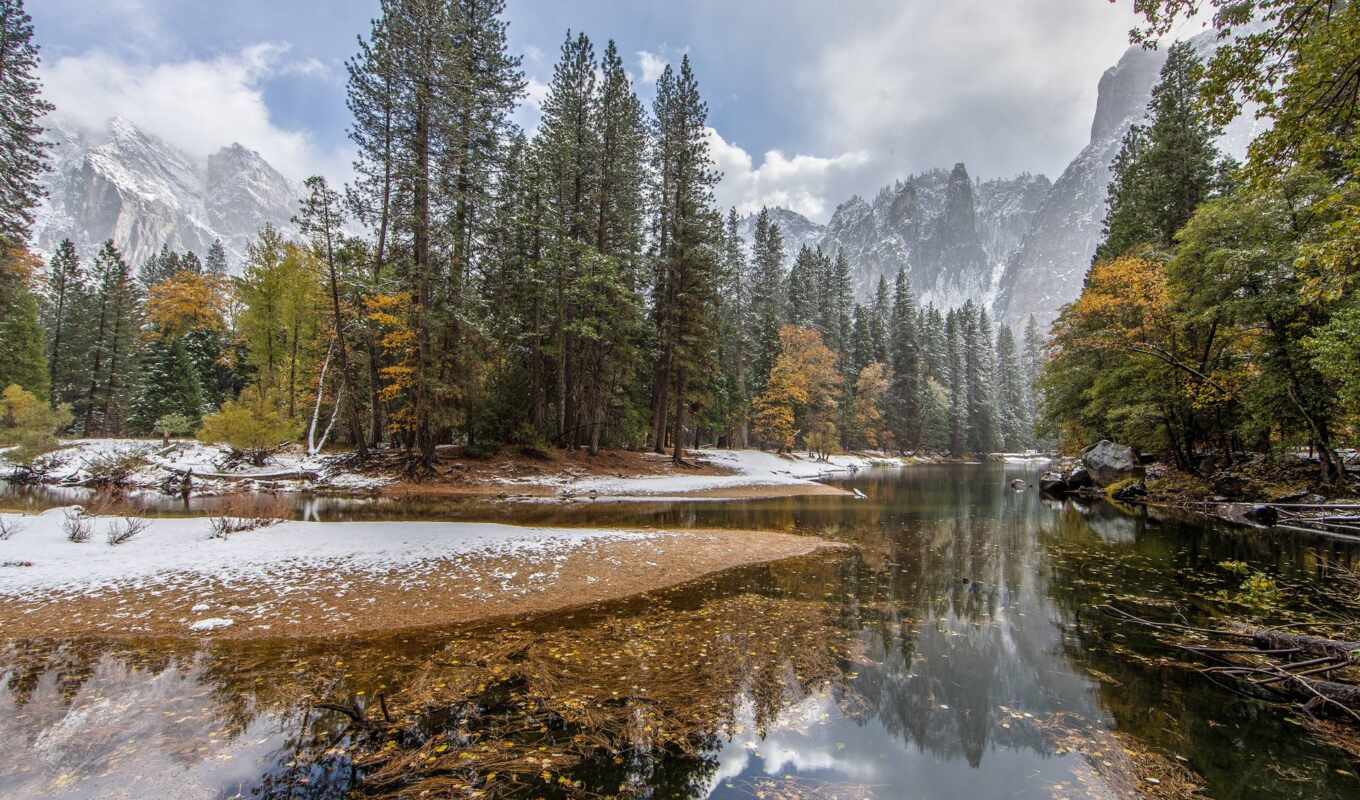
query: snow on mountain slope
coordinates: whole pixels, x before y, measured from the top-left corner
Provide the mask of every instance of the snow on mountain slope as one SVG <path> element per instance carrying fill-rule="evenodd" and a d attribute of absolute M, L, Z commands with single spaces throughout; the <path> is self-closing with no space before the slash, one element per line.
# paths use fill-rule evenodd
<path fill-rule="evenodd" d="M 1015 178 L 977 182 L 970 178 L 963 163 L 950 170 L 932 170 L 886 186 L 870 202 L 856 195 L 838 206 L 827 226 L 818 225 L 787 209 L 770 208 L 771 220 L 780 225 L 785 247 L 786 269 L 802 246 L 820 247 L 831 255 L 844 250 L 852 265 L 856 297 L 862 301 L 871 298 L 880 277 L 891 280 L 905 268 L 918 301 L 946 308 L 957 306 L 969 299 L 990 304 L 1002 265 L 1030 225 L 1051 184 L 1041 175 L 1023 174 Z M 754 234 L 755 214 L 742 219 L 742 232 L 749 244 Z"/>
<path fill-rule="evenodd" d="M 54 143 L 52 167 L 44 182 L 49 196 L 38 211 L 33 243 L 40 253 L 52 253 L 62 239 L 70 237 L 83 257 L 93 258 L 104 241 L 112 239 L 130 264 L 138 268 L 165 244 L 175 250 L 192 250 L 203 258 L 214 239 L 222 239 L 231 267 L 238 268 L 249 242 L 266 222 L 288 232 L 300 190 L 254 152 L 238 144 L 223 149 L 201 163 L 123 119 L 113 117 L 103 131 L 91 133 L 59 125 L 48 127 L 48 139 Z"/>

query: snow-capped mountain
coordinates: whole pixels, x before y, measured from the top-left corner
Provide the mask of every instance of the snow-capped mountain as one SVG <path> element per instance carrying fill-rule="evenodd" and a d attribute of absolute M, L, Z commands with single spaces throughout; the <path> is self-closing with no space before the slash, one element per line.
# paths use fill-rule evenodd
<path fill-rule="evenodd" d="M 881 276 L 890 280 L 905 268 L 918 301 L 944 307 L 958 306 L 970 298 L 991 305 L 1006 259 L 1027 231 L 1050 186 L 1046 177 L 1027 174 L 1004 180 L 973 181 L 962 163 L 949 170 L 932 170 L 882 188 L 871 203 L 856 195 L 838 206 L 827 226 L 818 225 L 787 209 L 770 209 L 771 219 L 779 225 L 784 238 L 786 261 L 791 262 L 801 246 L 820 247 L 829 253 L 845 252 L 853 268 L 856 296 L 863 301 L 871 297 Z M 754 232 L 755 214 L 743 218 L 743 233 L 750 242 Z"/>
<path fill-rule="evenodd" d="M 918 301 L 950 309 L 970 299 L 989 309 L 995 317 L 1019 329 L 1032 314 L 1043 326 L 1050 323 L 1063 305 L 1075 299 L 1101 236 L 1111 167 L 1129 127 L 1143 121 L 1167 51 L 1132 47 L 1101 78 L 1089 142 L 1055 182 L 1029 172 L 1010 179 L 971 180 L 963 163 L 910 177 L 883 188 L 871 203 L 856 195 L 838 206 L 828 224 L 822 227 L 787 209 L 769 209 L 784 233 L 786 257 L 790 263 L 802 244 L 846 253 L 854 269 L 856 296 L 862 301 L 871 298 L 879 276 L 892 277 L 905 268 Z M 1241 159 L 1260 125 L 1250 107 L 1225 130 L 1218 143 L 1224 152 Z M 1202 58 L 1208 59 L 1218 42 L 1212 31 L 1190 40 Z M 754 214 L 743 219 L 743 232 L 749 241 L 754 230 Z"/>
<path fill-rule="evenodd" d="M 71 238 L 84 258 L 92 258 L 105 240 L 112 239 L 132 266 L 139 267 L 165 244 L 177 251 L 192 250 L 203 258 L 214 239 L 222 239 L 232 269 L 238 268 L 251 239 L 266 222 L 289 232 L 300 190 L 256 153 L 238 144 L 226 147 L 201 162 L 121 118 L 113 118 L 103 132 L 91 133 L 57 124 L 48 128 L 48 138 L 54 143 L 52 167 L 44 182 L 49 196 L 38 211 L 33 243 L 40 253 L 51 253 L 63 238 Z"/>
<path fill-rule="evenodd" d="M 784 249 L 787 268 L 803 246 L 814 248 L 819 246 L 825 233 L 825 227 L 810 220 L 798 213 L 781 207 L 770 207 L 768 210 L 771 222 L 779 226 Z M 749 247 L 754 240 L 757 214 L 751 213 L 739 219 L 739 232 Z"/>

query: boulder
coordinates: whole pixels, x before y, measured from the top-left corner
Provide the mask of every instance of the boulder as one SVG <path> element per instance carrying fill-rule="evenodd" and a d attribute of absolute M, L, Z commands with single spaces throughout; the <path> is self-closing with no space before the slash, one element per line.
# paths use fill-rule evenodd
<path fill-rule="evenodd" d="M 1145 473 L 1135 449 L 1106 440 L 1101 440 L 1089 448 L 1083 453 L 1081 462 L 1096 485 L 1104 487 L 1121 480 L 1144 477 Z"/>
<path fill-rule="evenodd" d="M 1095 485 L 1088 470 L 1083 465 L 1075 465 L 1066 477 L 1066 481 L 1070 488 L 1077 489 L 1088 488 Z"/>
<path fill-rule="evenodd" d="M 1054 472 L 1046 472 L 1040 477 L 1039 486 L 1041 492 L 1048 495 L 1060 497 L 1069 493 L 1070 489 L 1066 481 L 1060 473 Z"/>

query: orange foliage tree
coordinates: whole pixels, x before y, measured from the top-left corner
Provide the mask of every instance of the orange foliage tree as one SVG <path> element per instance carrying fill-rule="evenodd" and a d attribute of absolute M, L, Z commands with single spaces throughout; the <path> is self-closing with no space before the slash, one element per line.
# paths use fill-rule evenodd
<path fill-rule="evenodd" d="M 810 450 L 824 454 L 831 450 L 836 439 L 835 417 L 840 391 L 840 377 L 836 367 L 836 354 L 824 345 L 817 330 L 787 325 L 780 329 L 781 350 L 771 370 L 766 390 L 755 401 L 755 431 L 758 439 L 784 452 L 795 447 L 800 431 Z"/>

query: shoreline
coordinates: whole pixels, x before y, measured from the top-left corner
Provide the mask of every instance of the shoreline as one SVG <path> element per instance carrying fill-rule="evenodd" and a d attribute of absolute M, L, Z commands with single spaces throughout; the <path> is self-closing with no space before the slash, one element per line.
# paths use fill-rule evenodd
<path fill-rule="evenodd" d="M 481 523 L 281 523 L 220 540 L 208 538 L 208 519 L 151 520 L 147 531 L 127 543 L 111 547 L 102 540 L 102 531 L 117 525 L 116 518 L 96 518 L 95 538 L 79 544 L 66 541 L 60 529 L 62 510 L 32 516 L 4 515 L 25 527 L 0 545 L 0 626 L 5 638 L 93 636 L 120 637 L 309 638 L 474 622 L 497 617 L 546 612 L 627 597 L 696 580 L 726 570 L 846 547 L 820 538 L 761 531 L 543 528 Z"/>
<path fill-rule="evenodd" d="M 235 462 L 226 448 L 184 440 L 170 442 L 129 439 L 71 440 L 35 462 L 36 469 L 25 473 L 0 461 L 0 468 L 13 484 L 66 489 L 116 490 L 125 493 L 201 497 L 307 493 L 325 496 L 434 497 L 484 498 L 498 500 L 571 500 L 655 501 L 659 499 L 756 499 L 819 495 L 852 495 L 821 481 L 872 469 L 897 469 L 937 459 L 870 452 L 831 455 L 822 459 L 757 450 L 689 450 L 686 461 L 675 465 L 670 457 L 649 452 L 606 450 L 592 457 L 584 451 L 545 451 L 506 447 L 488 456 L 470 456 L 451 446 L 440 451 L 433 478 L 420 481 L 403 479 L 401 453 L 381 451 L 362 466 L 352 465 L 348 453 L 306 454 L 296 446 L 276 455 L 262 468 Z"/>

